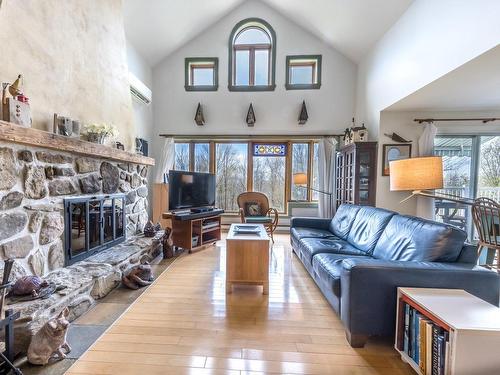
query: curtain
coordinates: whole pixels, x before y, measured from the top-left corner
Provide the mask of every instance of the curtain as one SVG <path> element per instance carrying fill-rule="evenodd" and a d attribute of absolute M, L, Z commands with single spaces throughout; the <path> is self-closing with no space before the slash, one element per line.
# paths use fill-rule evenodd
<path fill-rule="evenodd" d="M 161 154 L 159 158 L 159 163 L 156 168 L 155 183 L 164 183 L 164 176 L 169 170 L 173 168 L 174 164 L 175 156 L 175 146 L 174 139 L 171 137 L 164 139 L 164 143 Z"/>
<path fill-rule="evenodd" d="M 432 156 L 434 153 L 434 140 L 437 133 L 437 127 L 432 123 L 428 123 L 424 125 L 424 130 L 418 141 L 418 149 L 420 157 L 428 156 Z M 429 198 L 419 196 L 421 197 L 417 197 L 417 216 L 424 218 L 430 219 L 434 219 L 434 199 Z"/>
<path fill-rule="evenodd" d="M 321 193 L 318 194 L 319 204 L 319 213 L 320 217 L 327 218 L 333 217 L 335 212 L 333 195 L 334 191 L 335 157 L 336 148 L 338 141 L 333 137 L 324 137 L 319 143 L 318 152 L 319 190 L 330 193 L 332 195 Z"/>

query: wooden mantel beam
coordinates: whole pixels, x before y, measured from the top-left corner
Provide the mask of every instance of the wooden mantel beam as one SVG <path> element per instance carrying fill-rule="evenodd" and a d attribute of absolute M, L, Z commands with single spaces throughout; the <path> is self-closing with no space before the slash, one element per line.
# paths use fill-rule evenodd
<path fill-rule="evenodd" d="M 152 158 L 117 149 L 111 147 L 74 138 L 64 136 L 32 128 L 28 128 L 20 126 L 4 121 L 0 121 L 0 141 L 4 141 L 65 152 L 68 152 L 87 156 L 145 165 L 153 166 L 156 161 Z"/>

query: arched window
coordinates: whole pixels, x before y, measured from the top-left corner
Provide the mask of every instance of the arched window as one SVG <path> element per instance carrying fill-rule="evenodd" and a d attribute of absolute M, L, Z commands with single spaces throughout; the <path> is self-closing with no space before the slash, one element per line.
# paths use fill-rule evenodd
<path fill-rule="evenodd" d="M 275 86 L 275 60 L 276 38 L 274 31 L 268 23 L 260 19 L 253 18 L 244 20 L 238 23 L 233 29 L 229 41 L 229 89 L 232 91 L 259 91 L 274 90 Z"/>

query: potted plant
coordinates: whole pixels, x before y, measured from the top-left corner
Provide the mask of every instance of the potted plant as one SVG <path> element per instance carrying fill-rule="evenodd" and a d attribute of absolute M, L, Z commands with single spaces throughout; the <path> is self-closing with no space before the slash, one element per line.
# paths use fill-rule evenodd
<path fill-rule="evenodd" d="M 104 144 L 108 137 L 114 137 L 118 135 L 118 132 L 115 126 L 110 124 L 102 124 L 92 123 L 94 124 L 89 124 L 84 127 L 84 132 L 82 133 L 86 136 L 87 141 L 100 144 Z"/>

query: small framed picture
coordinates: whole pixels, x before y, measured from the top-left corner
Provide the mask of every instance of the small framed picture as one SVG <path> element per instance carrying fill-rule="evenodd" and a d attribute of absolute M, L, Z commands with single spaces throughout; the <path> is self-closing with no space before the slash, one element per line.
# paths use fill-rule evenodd
<path fill-rule="evenodd" d="M 383 161 L 382 176 L 390 176 L 389 162 L 391 161 L 411 158 L 411 144 L 383 144 Z"/>

